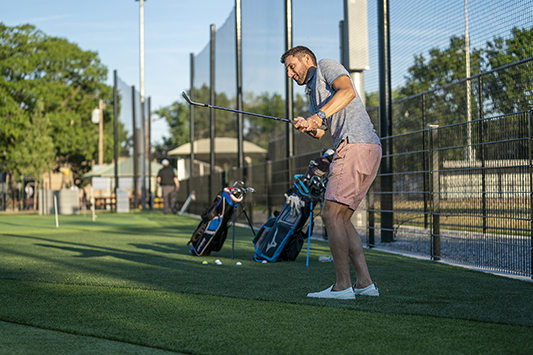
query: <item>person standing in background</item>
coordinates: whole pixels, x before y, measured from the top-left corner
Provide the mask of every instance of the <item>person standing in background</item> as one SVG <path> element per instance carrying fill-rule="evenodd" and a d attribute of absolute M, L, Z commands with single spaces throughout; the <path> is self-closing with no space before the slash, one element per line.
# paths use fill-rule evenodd
<path fill-rule="evenodd" d="M 168 214 L 170 209 L 175 214 L 177 213 L 176 200 L 175 195 L 175 191 L 179 191 L 180 185 L 178 179 L 169 163 L 168 159 L 163 159 L 161 163 L 162 163 L 163 167 L 158 173 L 157 179 L 157 183 L 161 186 L 162 190 L 164 205 L 164 214 Z"/>

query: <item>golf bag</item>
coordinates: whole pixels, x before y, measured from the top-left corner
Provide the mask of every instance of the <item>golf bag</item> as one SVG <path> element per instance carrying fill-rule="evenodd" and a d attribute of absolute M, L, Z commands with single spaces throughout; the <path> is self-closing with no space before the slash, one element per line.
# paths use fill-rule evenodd
<path fill-rule="evenodd" d="M 261 228 L 253 240 L 255 250 L 254 261 L 261 261 L 274 262 L 283 260 L 288 261 L 294 261 L 300 252 L 305 238 L 311 235 L 313 226 L 312 213 L 315 206 L 322 202 L 322 195 L 326 188 L 329 167 L 334 151 L 330 148 L 323 155 L 310 162 L 306 175 L 295 175 L 295 181 L 293 185 L 285 194 L 286 200 L 280 212 L 266 222 Z"/>
<path fill-rule="evenodd" d="M 190 249 L 190 254 L 194 256 L 209 256 L 212 251 L 216 252 L 220 251 L 227 237 L 228 229 L 228 224 L 232 219 L 234 211 L 242 201 L 246 192 L 256 192 L 252 187 L 245 188 L 243 182 L 236 182 L 233 187 L 224 188 L 216 197 L 212 206 L 208 207 L 201 215 L 201 220 L 193 234 L 187 245 L 192 245 Z M 249 219 L 244 210 L 243 210 L 249 222 L 250 223 Z"/>

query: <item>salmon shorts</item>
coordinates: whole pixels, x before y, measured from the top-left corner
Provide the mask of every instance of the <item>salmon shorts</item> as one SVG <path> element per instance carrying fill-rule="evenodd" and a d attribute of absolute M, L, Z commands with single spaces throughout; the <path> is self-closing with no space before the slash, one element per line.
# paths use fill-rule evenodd
<path fill-rule="evenodd" d="M 380 144 L 356 143 L 347 144 L 345 139 L 335 152 L 332 162 L 330 166 L 328 183 L 325 195 L 325 199 L 347 205 L 351 209 L 355 211 L 362 200 L 368 191 L 377 174 L 380 164 L 382 156 L 382 150 Z"/>

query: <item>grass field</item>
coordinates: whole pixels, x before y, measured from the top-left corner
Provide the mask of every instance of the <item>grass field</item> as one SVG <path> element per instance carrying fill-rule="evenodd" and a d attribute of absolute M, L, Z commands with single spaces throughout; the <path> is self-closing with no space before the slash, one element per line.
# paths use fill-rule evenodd
<path fill-rule="evenodd" d="M 317 262 L 318 256 L 330 256 L 327 243 L 312 240 L 310 264 L 306 267 L 306 243 L 297 261 L 269 264 L 253 263 L 252 231 L 244 228 L 236 228 L 235 257 L 231 259 L 231 229 L 223 249 L 209 257 L 191 257 L 186 244 L 199 220 L 191 217 L 136 212 L 127 215 L 101 214 L 95 222 L 88 216 L 60 216 L 58 229 L 53 216 L 19 215 L 0 215 L 0 354 L 327 354 L 533 354 L 533 283 L 366 249 L 367 259 L 372 276 L 380 288 L 381 297 L 358 297 L 355 301 L 308 299 L 305 294 L 323 289 L 334 283 L 334 264 Z M 215 265 L 214 259 L 221 259 L 222 265 Z"/>

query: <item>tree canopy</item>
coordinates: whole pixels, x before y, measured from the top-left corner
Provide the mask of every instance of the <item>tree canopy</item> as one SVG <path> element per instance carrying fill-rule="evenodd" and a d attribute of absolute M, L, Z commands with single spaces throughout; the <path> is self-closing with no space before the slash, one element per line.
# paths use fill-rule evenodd
<path fill-rule="evenodd" d="M 103 99 L 105 103 L 112 103 L 112 88 L 106 85 L 107 69 L 100 61 L 96 52 L 82 50 L 77 45 L 62 38 L 48 36 L 30 24 L 12 27 L 0 23 L 0 118 L 0 162 L 16 176 L 27 175 L 37 179 L 52 166 L 57 170 L 61 166 L 68 166 L 72 171 L 76 180 L 91 167 L 86 163 L 96 158 L 98 154 L 98 126 L 91 122 L 91 112 L 98 104 L 98 99 Z M 105 129 L 105 161 L 111 161 L 113 154 L 113 124 L 106 124 Z M 104 122 L 112 123 L 112 106 L 108 104 L 104 114 Z"/>

